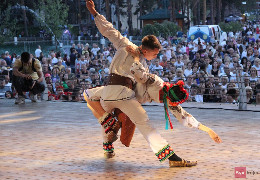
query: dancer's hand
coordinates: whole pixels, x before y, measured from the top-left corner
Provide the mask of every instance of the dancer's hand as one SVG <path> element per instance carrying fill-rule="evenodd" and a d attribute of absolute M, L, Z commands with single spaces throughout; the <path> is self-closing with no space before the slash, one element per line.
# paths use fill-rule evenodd
<path fill-rule="evenodd" d="M 211 138 L 217 143 L 221 143 L 222 141 L 218 135 L 216 134 L 218 133 L 216 133 L 212 130 L 211 129 L 208 133 Z"/>
<path fill-rule="evenodd" d="M 129 54 L 130 52 L 132 56 L 134 56 L 135 61 L 139 61 L 140 60 L 139 56 L 140 58 L 140 51 L 139 53 L 138 49 L 134 49 L 134 47 L 130 45 L 129 44 L 126 48 L 126 50 Z"/>
<path fill-rule="evenodd" d="M 94 16 L 98 13 L 97 12 L 95 9 L 95 5 L 93 1 L 91 0 L 86 0 L 86 6 L 91 14 Z"/>

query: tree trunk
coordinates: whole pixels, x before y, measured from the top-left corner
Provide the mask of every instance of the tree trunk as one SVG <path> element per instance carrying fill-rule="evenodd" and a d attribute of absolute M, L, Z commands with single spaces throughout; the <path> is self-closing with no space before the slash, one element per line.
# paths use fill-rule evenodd
<path fill-rule="evenodd" d="M 172 1 L 172 14 L 173 22 L 176 22 L 176 18 L 175 13 L 176 9 L 176 5 L 175 1 Z"/>
<path fill-rule="evenodd" d="M 140 18 L 143 14 L 143 7 L 142 9 L 143 4 L 143 0 L 139 0 L 140 4 L 139 2 L 140 6 Z M 141 30 L 143 26 L 142 25 L 142 20 L 140 20 L 140 28 Z"/>
<path fill-rule="evenodd" d="M 170 13 L 170 21 L 172 22 L 176 22 L 175 11 L 175 1 L 174 0 L 170 0 L 169 6 L 170 8 L 169 7 Z"/>
<path fill-rule="evenodd" d="M 80 1 L 82 0 L 78 0 L 78 17 L 79 31 L 79 35 L 80 33 L 80 31 L 82 30 L 81 26 L 82 28 L 81 23 L 81 5 Z"/>
<path fill-rule="evenodd" d="M 23 9 L 23 13 L 24 25 L 25 35 L 28 37 L 29 36 L 28 31 L 27 22 L 27 18 L 25 9 Z M 21 6 L 25 6 L 24 1 L 25 0 L 21 0 Z"/>
<path fill-rule="evenodd" d="M 127 0 L 127 4 L 128 16 L 128 21 L 127 19 L 129 29 L 127 30 L 129 30 L 128 33 L 130 35 L 132 35 L 133 30 L 132 21 L 132 7 L 131 0 Z"/>
<path fill-rule="evenodd" d="M 216 24 L 219 24 L 221 21 L 221 3 L 222 5 L 221 0 L 217 0 L 217 7 L 216 16 L 217 20 Z"/>
<path fill-rule="evenodd" d="M 197 25 L 197 20 L 198 16 L 197 18 L 197 5 L 195 5 L 196 7 L 194 8 L 193 9 L 193 14 L 192 19 L 193 17 L 192 21 L 193 19 L 193 24 L 196 25 Z"/>
<path fill-rule="evenodd" d="M 170 13 L 170 21 L 172 22 L 173 21 L 172 10 L 173 12 L 172 4 L 173 4 L 172 0 L 170 0 L 169 4 L 169 8 L 168 9 Z"/>
<path fill-rule="evenodd" d="M 225 9 L 227 4 L 225 0 L 221 0 L 222 7 L 221 8 L 221 21 L 224 21 L 225 15 Z"/>
<path fill-rule="evenodd" d="M 186 3 L 187 12 L 188 22 L 188 28 L 187 26 L 188 30 L 190 26 L 190 12 L 189 1 L 187 0 Z"/>
<path fill-rule="evenodd" d="M 201 10 L 200 7 L 200 1 L 198 1 L 197 10 L 197 24 L 200 25 L 200 18 L 201 20 L 200 15 L 201 15 L 200 10 Z"/>
<path fill-rule="evenodd" d="M 109 22 L 111 22 L 111 15 L 110 4 L 109 0 L 105 0 L 106 13 L 106 17 Z"/>
<path fill-rule="evenodd" d="M 202 22 L 204 26 L 206 23 L 207 13 L 206 0 L 203 0 L 203 22 Z"/>
<path fill-rule="evenodd" d="M 121 32 L 121 25 L 122 27 L 120 19 L 120 13 L 119 0 L 117 0 L 115 1 L 117 10 L 116 9 L 116 14 L 118 22 L 118 31 Z"/>
<path fill-rule="evenodd" d="M 211 24 L 215 24 L 215 20 L 214 9 L 214 0 L 211 0 L 210 3 L 211 7 L 210 11 L 211 19 Z"/>

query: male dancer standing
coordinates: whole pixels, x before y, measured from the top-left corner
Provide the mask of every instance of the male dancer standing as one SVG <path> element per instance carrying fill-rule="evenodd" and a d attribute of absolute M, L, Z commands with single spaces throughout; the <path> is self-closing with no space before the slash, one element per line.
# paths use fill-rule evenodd
<path fill-rule="evenodd" d="M 105 86 L 101 98 L 102 107 L 98 106 L 99 101 L 95 104 L 88 101 L 89 105 L 94 108 L 98 115 L 102 117 L 106 112 L 110 112 L 116 108 L 117 108 L 127 115 L 136 126 L 147 141 L 153 151 L 161 162 L 169 158 L 171 168 L 172 167 L 186 167 L 195 166 L 198 162 L 187 161 L 177 156 L 166 140 L 161 137 L 152 126 L 145 111 L 142 107 L 140 103 L 136 100 L 134 91 L 132 90 L 135 80 L 131 73 L 130 69 L 134 61 L 134 57 L 126 51 L 126 46 L 131 45 L 141 52 L 140 60 L 139 61 L 145 65 L 145 59 L 150 60 L 154 59 L 159 52 L 161 46 L 157 38 L 153 35 L 149 35 L 143 38 L 141 47 L 138 47 L 131 42 L 125 37 L 124 37 L 115 29 L 114 29 L 112 24 L 106 20 L 104 16 L 100 15 L 95 9 L 94 1 L 90 0 L 86 0 L 88 9 L 94 17 L 96 25 L 103 36 L 107 37 L 114 45 L 117 51 L 110 65 L 110 79 L 107 86 Z M 104 127 L 106 134 L 114 130 L 116 122 L 110 114 L 99 121 Z M 106 142 L 108 143 L 104 143 L 104 149 L 113 149 L 112 143 Z"/>

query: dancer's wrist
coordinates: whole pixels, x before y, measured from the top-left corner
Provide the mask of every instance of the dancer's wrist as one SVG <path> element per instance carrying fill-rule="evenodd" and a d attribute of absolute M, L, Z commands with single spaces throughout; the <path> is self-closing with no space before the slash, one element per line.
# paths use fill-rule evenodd
<path fill-rule="evenodd" d="M 210 133 L 210 131 L 211 129 L 206 126 L 205 126 L 202 124 L 200 124 L 199 127 L 199 129 L 208 133 Z"/>

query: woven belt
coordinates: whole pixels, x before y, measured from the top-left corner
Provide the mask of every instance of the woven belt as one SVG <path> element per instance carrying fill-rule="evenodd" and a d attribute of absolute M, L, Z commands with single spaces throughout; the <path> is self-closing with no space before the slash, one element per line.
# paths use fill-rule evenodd
<path fill-rule="evenodd" d="M 125 86 L 131 89 L 135 88 L 134 87 L 133 81 L 130 78 L 122 76 L 117 74 L 111 73 L 109 77 L 109 80 L 107 85 L 120 85 Z"/>

